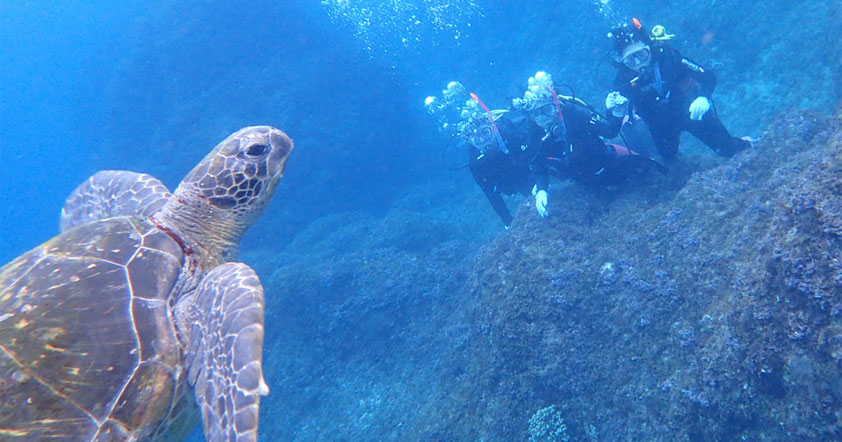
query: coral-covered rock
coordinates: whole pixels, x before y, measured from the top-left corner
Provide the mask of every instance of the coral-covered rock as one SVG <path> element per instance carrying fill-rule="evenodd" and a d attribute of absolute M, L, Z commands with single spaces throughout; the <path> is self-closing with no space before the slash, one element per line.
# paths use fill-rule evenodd
<path fill-rule="evenodd" d="M 534 410 L 556 405 L 573 440 L 727 440 L 731 439 L 828 440 L 842 437 L 842 183 L 842 132 L 839 118 L 793 111 L 775 120 L 755 147 L 709 169 L 692 174 L 680 191 L 660 188 L 661 195 L 650 199 L 652 188 L 635 189 L 612 196 L 601 195 L 573 186 L 551 193 L 554 212 L 550 219 L 539 219 L 529 210 L 520 210 L 512 229 L 487 247 L 470 279 L 474 297 L 471 344 L 477 358 L 467 391 L 477 412 L 468 417 L 486 440 L 524 440 L 528 435 L 528 421 Z"/>
<path fill-rule="evenodd" d="M 385 217 L 377 218 L 357 213 L 322 218 L 297 235 L 295 240 L 283 253 L 270 252 L 244 257 L 271 276 L 263 280 L 267 293 L 267 319 L 264 370 L 273 392 L 263 400 L 263 406 L 274 413 L 261 424 L 261 431 L 274 440 L 458 440 L 457 430 L 442 426 L 450 412 L 438 406 L 449 393 L 448 383 L 466 376 L 468 323 L 462 288 L 476 256 L 473 251 L 477 240 L 484 242 L 498 229 L 492 213 L 471 210 L 475 205 L 470 194 L 428 203 L 440 186 L 429 185 L 398 202 Z"/>

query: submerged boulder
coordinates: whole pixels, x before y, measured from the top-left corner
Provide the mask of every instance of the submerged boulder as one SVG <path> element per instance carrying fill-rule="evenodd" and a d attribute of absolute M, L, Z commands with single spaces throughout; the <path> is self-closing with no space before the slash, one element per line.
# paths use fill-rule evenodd
<path fill-rule="evenodd" d="M 697 157 L 706 167 L 688 176 L 683 186 L 649 185 L 605 195 L 570 185 L 550 194 L 554 211 L 549 219 L 540 219 L 530 210 L 521 210 L 512 228 L 485 248 L 468 282 L 473 295 L 471 344 L 475 361 L 463 391 L 475 412 L 464 417 L 466 426 L 483 429 L 473 436 L 488 440 L 526 440 L 531 415 L 553 405 L 573 440 L 623 440 L 836 439 L 842 435 L 842 131 L 841 118 L 798 111 L 776 118 L 755 147 L 730 159 Z"/>

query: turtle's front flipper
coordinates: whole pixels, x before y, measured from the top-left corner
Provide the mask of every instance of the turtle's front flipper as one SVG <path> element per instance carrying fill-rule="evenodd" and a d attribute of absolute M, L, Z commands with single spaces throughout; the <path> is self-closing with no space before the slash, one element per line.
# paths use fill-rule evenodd
<path fill-rule="evenodd" d="M 63 232 L 77 225 L 115 216 L 129 215 L 148 216 L 156 212 L 164 205 L 171 195 L 170 191 L 157 179 L 149 175 L 126 171 L 107 170 L 98 172 L 76 188 L 66 200 L 61 213 L 60 228 Z"/>
<path fill-rule="evenodd" d="M 268 388 L 264 381 L 262 371 L 262 352 L 264 332 L 264 297 L 262 285 L 254 271 L 243 263 L 227 263 L 213 269 L 200 283 L 195 300 L 196 311 L 194 316 L 187 359 L 188 381 L 194 388 L 197 404 L 200 408 L 207 441 L 255 441 L 257 437 L 258 418 L 260 395 L 268 395 Z"/>

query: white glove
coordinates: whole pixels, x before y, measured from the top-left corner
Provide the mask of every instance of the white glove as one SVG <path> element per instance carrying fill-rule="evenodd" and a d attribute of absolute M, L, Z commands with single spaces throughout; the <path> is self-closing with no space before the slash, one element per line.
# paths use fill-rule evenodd
<path fill-rule="evenodd" d="M 543 190 L 539 190 L 535 195 L 535 200 L 536 208 L 541 217 L 545 217 L 548 216 L 548 212 L 546 208 L 547 204 L 547 192 Z"/>
<path fill-rule="evenodd" d="M 710 108 L 710 101 L 705 97 L 699 96 L 692 102 L 689 108 L 690 116 L 691 120 L 700 121 Z"/>
<path fill-rule="evenodd" d="M 627 115 L 629 110 L 629 99 L 615 91 L 608 94 L 606 98 L 605 104 L 607 109 L 616 117 L 621 118 Z"/>

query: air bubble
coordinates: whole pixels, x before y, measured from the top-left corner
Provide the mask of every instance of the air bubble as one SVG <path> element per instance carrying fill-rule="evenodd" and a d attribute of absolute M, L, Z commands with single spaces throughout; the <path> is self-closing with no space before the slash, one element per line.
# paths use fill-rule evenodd
<path fill-rule="evenodd" d="M 471 20 L 482 16 L 481 9 L 474 0 L 442 0 L 408 1 L 394 0 L 386 5 L 380 0 L 322 0 L 321 5 L 335 25 L 348 28 L 370 53 L 380 53 L 388 57 L 394 57 L 414 45 L 429 41 L 433 46 L 437 44 L 436 38 L 430 39 L 431 34 L 441 40 L 451 39 L 459 41 L 462 27 L 469 28 Z"/>

